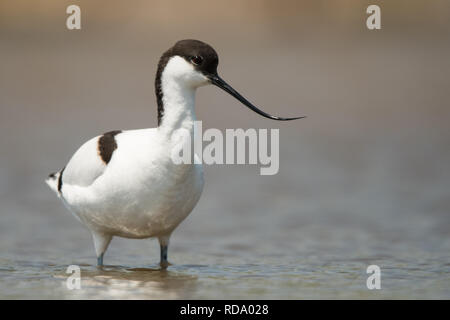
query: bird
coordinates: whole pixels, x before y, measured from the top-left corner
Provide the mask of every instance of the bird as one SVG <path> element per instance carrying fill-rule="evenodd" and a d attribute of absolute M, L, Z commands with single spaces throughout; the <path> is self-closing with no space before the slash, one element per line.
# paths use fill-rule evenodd
<path fill-rule="evenodd" d="M 217 52 L 209 45 L 199 40 L 188 39 L 178 41 L 170 48 L 162 54 L 158 64 L 155 81 L 155 89 L 157 104 L 158 126 L 154 128 L 110 131 L 87 141 L 75 152 L 63 169 L 48 176 L 46 183 L 57 195 L 69 211 L 91 232 L 97 258 L 97 266 L 102 268 L 104 255 L 113 237 L 121 237 L 133 239 L 157 238 L 160 246 L 160 266 L 163 271 L 170 265 L 167 258 L 170 237 L 179 224 L 191 213 L 200 198 L 204 184 L 202 164 L 195 161 L 190 164 L 176 164 L 172 161 L 171 152 L 180 142 L 174 136 L 175 130 L 184 129 L 194 136 L 195 106 L 195 96 L 197 88 L 208 85 L 214 85 L 224 90 L 250 109 L 262 116 L 270 119 L 282 121 L 300 119 L 305 117 L 284 118 L 268 114 L 252 104 L 222 79 L 217 72 L 219 60 Z"/>

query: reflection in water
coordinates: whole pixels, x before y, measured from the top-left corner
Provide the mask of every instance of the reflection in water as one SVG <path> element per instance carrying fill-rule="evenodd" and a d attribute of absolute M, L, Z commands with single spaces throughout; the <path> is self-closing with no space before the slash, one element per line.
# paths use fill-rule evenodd
<path fill-rule="evenodd" d="M 195 290 L 197 276 L 153 268 L 130 268 L 122 266 L 106 266 L 103 268 L 80 266 L 82 270 L 81 273 L 81 283 L 82 289 L 69 291 L 66 295 L 79 299 L 91 298 L 100 299 L 175 299 L 182 298 L 183 293 Z M 60 272 L 55 274 L 55 278 L 67 280 L 68 275 Z"/>

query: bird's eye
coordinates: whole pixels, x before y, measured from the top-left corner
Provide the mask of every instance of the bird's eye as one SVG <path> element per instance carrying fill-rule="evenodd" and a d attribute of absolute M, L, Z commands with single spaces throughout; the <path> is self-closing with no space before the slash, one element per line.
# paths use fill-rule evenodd
<path fill-rule="evenodd" d="M 192 58 L 190 59 L 193 64 L 196 65 L 200 65 L 203 61 L 203 57 L 199 56 L 192 56 L 194 57 L 190 57 Z"/>

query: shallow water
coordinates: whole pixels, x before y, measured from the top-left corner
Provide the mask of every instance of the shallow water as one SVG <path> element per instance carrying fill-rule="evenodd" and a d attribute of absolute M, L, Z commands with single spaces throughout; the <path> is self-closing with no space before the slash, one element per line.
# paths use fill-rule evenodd
<path fill-rule="evenodd" d="M 156 240 L 133 240 L 114 238 L 105 256 L 105 269 L 97 269 L 90 233 L 74 219 L 44 183 L 47 174 L 61 168 L 80 144 L 93 136 L 108 130 L 150 127 L 157 123 L 152 84 L 156 61 L 166 44 L 158 31 L 130 23 L 127 27 L 106 37 L 94 27 L 81 33 L 47 31 L 25 26 L 0 30 L 2 71 L 0 75 L 0 298 L 52 299 L 107 298 L 141 299 L 284 298 L 377 299 L 450 298 L 450 124 L 448 77 L 450 71 L 448 37 L 438 38 L 439 32 L 409 34 L 410 38 L 386 32 L 345 42 L 339 37 L 348 32 L 346 28 L 334 40 L 328 35 L 305 36 L 296 44 L 298 35 L 285 34 L 288 38 L 281 40 L 263 30 L 253 30 L 260 38 L 239 32 L 239 38 L 230 40 L 229 34 L 199 32 L 198 38 L 215 39 L 220 52 L 222 76 L 266 111 L 285 116 L 308 115 L 307 119 L 294 123 L 275 123 L 258 117 L 215 88 L 199 89 L 197 112 L 205 128 L 280 128 L 280 172 L 274 176 L 260 176 L 258 166 L 212 166 L 205 169 L 205 190 L 197 207 L 173 234 L 169 250 L 171 265 L 166 272 L 158 270 L 159 248 Z M 80 265 L 82 290 L 67 290 L 68 265 Z M 381 269 L 381 290 L 367 290 L 368 265 L 378 265 Z M 142 43 L 142 38 L 159 40 Z M 282 74 L 282 84 L 279 77 L 264 76 Z M 59 26 L 60 17 L 53 22 Z"/>
<path fill-rule="evenodd" d="M 447 199 L 446 179 L 418 183 L 417 178 L 399 179 L 392 165 L 381 168 L 387 178 L 383 178 L 380 171 L 370 179 L 362 173 L 358 179 L 368 181 L 345 187 L 341 186 L 352 174 L 344 168 L 323 172 L 320 163 L 291 150 L 283 153 L 285 167 L 294 168 L 298 158 L 304 168 L 291 172 L 282 169 L 279 177 L 260 177 L 258 167 L 209 167 L 206 171 L 206 189 L 198 206 L 174 233 L 169 250 L 171 265 L 166 272 L 158 269 L 159 247 L 156 240 L 133 240 L 114 238 L 105 257 L 106 268 L 98 269 L 95 265 L 95 256 L 89 232 L 74 219 L 36 176 L 36 189 L 21 202 L 7 201 L 2 208 L 2 222 L 0 228 L 0 297 L 9 299 L 20 298 L 72 299 L 89 298 L 162 299 L 183 298 L 187 299 L 234 298 L 242 299 L 275 298 L 297 299 L 304 298 L 356 299 L 403 298 L 450 298 L 450 272 L 448 224 L 449 216 L 444 210 Z M 81 290 L 68 290 L 66 268 L 73 263 L 81 268 Z M 381 290 L 368 290 L 366 268 L 373 263 L 381 268 Z M 299 179 L 308 187 L 301 191 L 295 184 Z M 432 187 L 435 191 L 429 195 L 426 190 Z"/>
<path fill-rule="evenodd" d="M 212 264 L 175 264 L 166 271 L 159 270 L 156 264 L 147 264 L 141 267 L 120 265 L 106 266 L 102 269 L 88 264 L 79 263 L 81 270 L 81 290 L 68 290 L 66 283 L 68 275 L 66 271 L 67 265 L 58 265 L 42 261 L 14 261 L 5 259 L 1 261 L 0 274 L 2 278 L 2 298 L 89 299 L 207 299 L 215 298 L 254 299 L 296 299 L 327 298 L 331 299 L 428 298 L 449 298 L 449 278 L 450 264 L 442 262 L 433 255 L 422 256 L 418 253 L 411 252 L 405 257 L 355 255 L 354 257 L 346 255 L 319 257 L 313 255 L 295 259 L 282 257 L 261 257 L 250 263 L 241 258 L 197 254 L 195 258 L 177 252 L 175 260 L 203 260 Z M 382 269 L 382 289 L 370 291 L 365 286 L 366 279 L 365 268 L 372 263 L 378 264 Z M 136 257 L 130 257 L 131 261 L 136 262 Z"/>

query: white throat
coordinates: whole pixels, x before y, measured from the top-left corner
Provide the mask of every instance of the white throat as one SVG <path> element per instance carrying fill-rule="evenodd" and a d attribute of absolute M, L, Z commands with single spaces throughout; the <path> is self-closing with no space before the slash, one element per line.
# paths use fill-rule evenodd
<path fill-rule="evenodd" d="M 162 133 L 169 136 L 177 129 L 183 128 L 193 132 L 194 123 L 196 119 L 195 110 L 195 92 L 198 87 L 208 83 L 207 78 L 202 74 L 194 69 L 195 68 L 183 58 L 178 56 L 173 56 L 168 62 L 162 73 L 161 78 L 162 101 L 164 109 L 162 120 L 158 130 Z"/>

